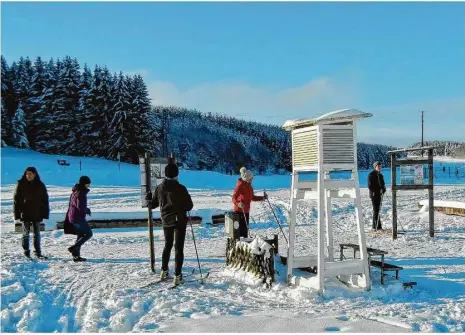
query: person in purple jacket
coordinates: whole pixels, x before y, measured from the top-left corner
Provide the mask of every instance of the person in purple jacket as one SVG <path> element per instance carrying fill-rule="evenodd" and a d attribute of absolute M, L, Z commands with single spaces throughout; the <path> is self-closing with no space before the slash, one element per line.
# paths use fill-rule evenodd
<path fill-rule="evenodd" d="M 80 252 L 81 246 L 93 236 L 92 230 L 86 219 L 86 215 L 91 215 L 91 211 L 87 206 L 87 196 L 91 182 L 90 178 L 87 176 L 81 176 L 78 183 L 73 187 L 68 210 L 67 218 L 70 224 L 77 235 L 77 239 L 75 244 L 67 249 L 72 255 L 75 262 L 87 261 L 85 258 L 80 257 Z"/>

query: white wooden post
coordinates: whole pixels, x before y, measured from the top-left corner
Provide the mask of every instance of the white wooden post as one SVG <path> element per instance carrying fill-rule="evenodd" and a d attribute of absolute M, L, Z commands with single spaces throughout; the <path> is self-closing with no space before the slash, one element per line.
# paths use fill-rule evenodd
<path fill-rule="evenodd" d="M 334 261 L 333 237 L 332 216 L 332 210 L 331 195 L 330 191 L 326 191 L 325 198 L 325 210 L 326 226 L 327 246 L 328 258 L 330 262 Z"/>
<path fill-rule="evenodd" d="M 317 223 L 318 231 L 318 261 L 317 266 L 318 288 L 319 294 L 323 293 L 324 287 L 324 269 L 325 265 L 324 263 L 325 257 L 324 230 L 325 222 L 324 224 L 325 202 L 325 192 L 323 164 L 323 135 L 319 128 L 318 133 L 318 177 L 318 225 Z"/>
<path fill-rule="evenodd" d="M 362 276 L 364 279 L 364 283 L 360 286 L 364 286 L 367 291 L 371 290 L 370 268 L 368 262 L 368 255 L 366 246 L 366 242 L 364 226 L 363 219 L 362 221 L 363 216 L 360 191 L 359 184 L 358 169 L 356 165 L 352 173 L 355 185 L 355 211 L 358 234 L 358 237 L 360 249 L 360 255 L 363 265 L 364 272 Z M 357 157 L 357 147 L 358 146 L 354 145 L 354 157 Z M 354 125 L 353 129 L 354 133 L 354 138 L 356 138 L 356 128 Z"/>
<path fill-rule="evenodd" d="M 296 220 L 297 198 L 294 190 L 296 185 L 298 181 L 298 175 L 296 171 L 292 173 L 291 204 L 291 208 L 289 228 L 289 237 L 288 241 L 289 243 L 288 247 L 287 264 L 287 280 L 289 284 L 291 282 L 294 259 L 295 232 Z"/>

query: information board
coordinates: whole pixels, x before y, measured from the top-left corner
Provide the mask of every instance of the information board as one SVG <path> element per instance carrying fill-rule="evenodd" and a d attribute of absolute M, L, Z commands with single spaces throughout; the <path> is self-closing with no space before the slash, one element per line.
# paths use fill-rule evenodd
<path fill-rule="evenodd" d="M 400 176 L 401 180 L 400 181 L 401 185 L 420 185 L 424 183 L 423 169 L 423 165 L 422 164 L 419 164 L 415 165 L 408 165 L 400 166 Z"/>

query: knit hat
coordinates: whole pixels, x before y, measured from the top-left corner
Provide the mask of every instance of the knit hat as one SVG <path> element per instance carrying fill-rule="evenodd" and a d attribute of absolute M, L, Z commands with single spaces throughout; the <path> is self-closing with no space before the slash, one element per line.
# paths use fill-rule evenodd
<path fill-rule="evenodd" d="M 253 173 L 249 170 L 248 170 L 244 167 L 243 167 L 240 169 L 241 179 L 247 182 L 250 182 L 253 178 Z"/>
<path fill-rule="evenodd" d="M 165 170 L 165 176 L 168 178 L 174 178 L 178 177 L 179 173 L 179 170 L 177 165 L 173 163 L 170 163 L 166 165 Z"/>
<path fill-rule="evenodd" d="M 380 166 L 381 168 L 381 163 L 379 161 L 375 161 L 373 165 L 373 167 L 375 170 L 377 166 Z"/>
<path fill-rule="evenodd" d="M 79 184 L 82 185 L 91 184 L 91 179 L 87 176 L 81 176 L 79 180 Z"/>

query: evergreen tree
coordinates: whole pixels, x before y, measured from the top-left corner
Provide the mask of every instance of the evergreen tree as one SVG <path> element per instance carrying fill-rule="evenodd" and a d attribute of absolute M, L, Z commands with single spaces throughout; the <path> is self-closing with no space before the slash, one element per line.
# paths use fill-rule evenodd
<path fill-rule="evenodd" d="M 127 86 L 126 87 L 127 82 L 122 72 L 119 75 L 115 80 L 115 84 L 113 92 L 116 102 L 112 108 L 113 118 L 110 123 L 109 130 L 110 138 L 109 159 L 116 159 L 118 152 L 121 156 L 121 159 L 126 161 L 131 160 L 127 150 L 129 141 L 129 138 L 134 130 L 130 130 L 131 122 L 127 119 L 131 114 L 130 107 L 131 109 L 129 90 Z"/>
<path fill-rule="evenodd" d="M 76 112 L 76 116 L 79 121 L 79 125 L 76 129 L 75 142 L 75 151 L 81 155 L 86 155 L 90 156 L 91 154 L 89 143 L 86 142 L 86 130 L 90 129 L 90 124 L 91 114 L 93 110 L 92 102 L 91 93 L 93 82 L 92 72 L 85 63 L 81 77 L 79 91 L 79 98 L 78 107 Z"/>
<path fill-rule="evenodd" d="M 18 72 L 17 83 L 16 90 L 17 88 L 16 97 L 19 105 L 20 103 L 23 109 L 26 109 L 26 114 L 27 112 L 28 102 L 32 95 L 33 80 L 34 74 L 34 69 L 32 63 L 28 57 L 25 59 L 21 56 L 18 66 Z"/>
<path fill-rule="evenodd" d="M 86 128 L 86 140 L 91 146 L 89 149 L 92 155 L 100 157 L 107 157 L 110 145 L 109 141 L 108 126 L 109 122 L 113 119 L 111 113 L 112 92 L 111 81 L 111 76 L 109 70 L 105 67 L 102 69 L 96 66 L 94 73 L 94 80 L 90 94 L 91 103 L 90 118 Z"/>
<path fill-rule="evenodd" d="M 32 83 L 30 97 L 27 104 L 27 109 L 28 111 L 26 120 L 27 126 L 26 131 L 29 143 L 32 148 L 35 148 L 35 143 L 37 134 L 37 130 L 39 126 L 37 118 L 37 113 L 40 109 L 42 97 L 47 87 L 47 80 L 46 65 L 39 56 L 34 63 L 34 74 L 32 79 Z"/>
<path fill-rule="evenodd" d="M 2 97 L 1 102 L 1 147 L 6 147 L 7 145 L 8 147 L 7 142 L 9 142 L 7 130 L 8 127 L 9 129 L 9 122 L 6 109 L 5 106 L 5 101 Z"/>
<path fill-rule="evenodd" d="M 14 146 L 20 148 L 29 148 L 29 145 L 25 131 L 26 129 L 25 115 L 22 109 L 21 103 L 18 108 L 12 121 L 12 137 Z"/>
<path fill-rule="evenodd" d="M 135 75 L 132 80 L 127 79 L 131 104 L 131 108 L 130 119 L 132 131 L 129 140 L 130 149 L 128 153 L 133 163 L 137 163 L 139 154 L 140 156 L 145 152 L 150 152 L 154 153 L 158 150 L 159 146 L 156 140 L 155 128 L 152 123 L 148 122 L 152 119 L 150 115 L 151 110 L 149 94 L 143 79 L 140 75 Z"/>
<path fill-rule="evenodd" d="M 68 143 L 66 145 L 66 153 L 72 155 L 78 155 L 81 151 L 81 144 L 78 140 L 80 137 L 82 129 L 82 124 L 85 120 L 81 112 L 80 107 L 81 74 L 80 70 L 80 66 L 76 58 L 72 59 L 67 60 L 70 73 L 69 71 L 67 78 L 68 85 L 67 88 L 67 95 L 69 99 L 69 120 L 70 118 Z"/>
<path fill-rule="evenodd" d="M 11 76 L 11 71 L 9 67 L 5 58 L 1 55 L 1 146 L 3 147 L 12 144 L 11 135 L 11 122 L 10 111 L 13 109 L 15 104 L 13 83 Z"/>
<path fill-rule="evenodd" d="M 50 122 L 53 126 L 54 132 L 54 136 L 49 140 L 48 147 L 48 151 L 52 153 L 71 153 L 72 143 L 75 141 L 74 130 L 77 121 L 75 117 L 75 113 L 78 106 L 80 73 L 78 68 L 71 58 L 66 56 L 59 70 L 59 77 L 53 93 L 54 98 L 51 105 L 53 114 Z"/>
<path fill-rule="evenodd" d="M 98 145 L 97 141 L 99 140 L 100 133 L 98 128 L 102 124 L 97 124 L 100 112 L 97 105 L 97 98 L 100 94 L 99 90 L 101 79 L 101 68 L 96 65 L 93 72 L 92 81 L 90 89 L 87 94 L 85 101 L 81 103 L 85 111 L 86 115 L 85 122 L 82 127 L 82 136 L 84 140 L 84 145 L 83 150 L 86 154 L 90 156 L 94 156 L 97 151 L 96 145 Z"/>
<path fill-rule="evenodd" d="M 46 65 L 44 74 L 45 86 L 43 90 L 40 99 L 39 109 L 33 114 L 34 124 L 35 129 L 34 146 L 35 149 L 41 152 L 49 152 L 49 140 L 54 137 L 54 125 L 53 121 L 54 107 L 54 102 L 57 97 L 55 96 L 56 88 L 59 78 L 59 68 L 61 68 L 61 63 L 58 58 L 55 64 L 53 57 Z"/>
<path fill-rule="evenodd" d="M 49 88 L 54 88 L 57 84 L 59 77 L 60 70 L 62 65 L 60 59 L 57 59 L 56 64 L 52 57 L 52 59 L 46 64 L 45 79 L 46 77 L 46 87 Z"/>

